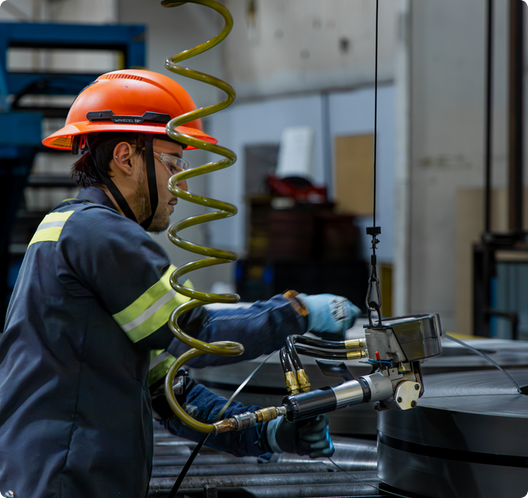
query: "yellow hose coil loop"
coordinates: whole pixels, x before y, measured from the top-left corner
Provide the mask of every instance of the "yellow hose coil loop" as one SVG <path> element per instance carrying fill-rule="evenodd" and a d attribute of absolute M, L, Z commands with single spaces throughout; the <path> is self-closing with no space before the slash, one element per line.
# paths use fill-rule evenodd
<path fill-rule="evenodd" d="M 207 353 L 228 356 L 238 356 L 244 352 L 243 344 L 235 342 L 226 342 L 205 343 L 186 334 L 178 325 L 178 317 L 182 314 L 206 303 L 237 303 L 240 298 L 236 293 L 215 294 L 194 290 L 183 286 L 179 281 L 183 275 L 198 269 L 236 261 L 239 257 L 234 252 L 201 246 L 180 237 L 177 232 L 199 224 L 230 217 L 237 213 L 237 207 L 229 203 L 190 193 L 180 188 L 179 183 L 197 176 L 229 167 L 236 161 L 236 154 L 229 149 L 177 132 L 176 128 L 186 123 L 217 112 L 229 106 L 235 100 L 235 93 L 232 87 L 218 78 L 178 65 L 182 61 L 211 49 L 227 37 L 233 26 L 232 16 L 226 8 L 214 0 L 190 0 L 186 2 L 161 1 L 163 7 L 174 7 L 187 3 L 197 3 L 213 9 L 222 15 L 225 21 L 225 26 L 219 34 L 204 43 L 175 55 L 166 61 L 165 66 L 171 72 L 212 85 L 224 91 L 227 95 L 225 99 L 215 104 L 197 109 L 171 120 L 167 125 L 167 134 L 175 141 L 223 156 L 223 159 L 178 173 L 170 178 L 167 188 L 177 197 L 202 206 L 215 209 L 215 211 L 187 218 L 172 225 L 168 230 L 168 237 L 172 243 L 185 250 L 204 256 L 202 259 L 185 264 L 173 272 L 170 279 L 171 286 L 179 293 L 192 299 L 172 311 L 169 321 L 169 326 L 176 337 L 192 349 L 180 356 L 171 367 L 166 377 L 165 390 L 168 403 L 176 414 L 185 424 L 198 431 L 208 433 L 215 432 L 215 427 L 211 424 L 205 424 L 197 421 L 188 415 L 177 402 L 172 388 L 175 375 L 181 366 L 194 357 Z"/>

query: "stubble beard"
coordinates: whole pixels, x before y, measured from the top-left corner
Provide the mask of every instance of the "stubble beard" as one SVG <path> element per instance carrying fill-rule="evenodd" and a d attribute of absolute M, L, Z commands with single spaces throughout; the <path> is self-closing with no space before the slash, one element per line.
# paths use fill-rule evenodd
<path fill-rule="evenodd" d="M 149 232 L 159 233 L 165 231 L 169 226 L 169 216 L 167 210 L 163 211 L 161 206 L 159 204 L 156 213 L 150 225 L 147 230 Z"/>

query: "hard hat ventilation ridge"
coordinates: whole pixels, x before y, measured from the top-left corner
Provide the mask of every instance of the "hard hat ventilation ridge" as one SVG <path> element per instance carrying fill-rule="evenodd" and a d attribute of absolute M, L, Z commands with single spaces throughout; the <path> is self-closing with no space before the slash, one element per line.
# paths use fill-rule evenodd
<path fill-rule="evenodd" d="M 135 80 L 142 81 L 145 79 L 141 77 L 136 75 L 128 74 L 123 74 L 115 73 L 113 74 L 104 75 L 104 80 L 105 79 L 131 79 Z M 103 77 L 100 77 L 100 79 L 103 79 Z"/>

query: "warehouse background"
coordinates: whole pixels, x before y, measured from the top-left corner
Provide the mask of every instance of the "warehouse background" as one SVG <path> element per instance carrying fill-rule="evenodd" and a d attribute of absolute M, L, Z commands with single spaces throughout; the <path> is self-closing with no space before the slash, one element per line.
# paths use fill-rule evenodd
<path fill-rule="evenodd" d="M 485 17 L 484 1 L 433 0 L 426 2 L 394 0 L 380 2 L 378 141 L 378 222 L 382 228 L 378 256 L 387 270 L 386 287 L 390 284 L 392 314 L 439 312 L 446 330 L 471 333 L 471 242 L 478 239 L 483 227 L 482 190 L 484 179 Z M 194 180 L 190 188 L 239 205 L 239 216 L 186 231 L 191 240 L 237 251 L 247 259 L 251 234 L 247 225 L 250 218 L 246 178 L 253 172 L 248 157 L 260 147 L 277 152 L 286 129 L 302 126 L 313 130 L 313 182 L 326 186 L 331 200 L 336 202 L 337 148 L 338 138 L 373 134 L 374 86 L 374 2 L 366 0 L 225 0 L 235 19 L 234 32 L 219 48 L 189 61 L 189 66 L 226 79 L 239 94 L 234 106 L 205 120 L 205 129 L 238 154 L 239 161 L 231 169 Z M 0 6 L 0 22 L 48 22 L 146 25 L 146 68 L 162 72 L 165 58 L 208 39 L 218 31 L 221 20 L 215 13 L 191 4 L 169 10 L 150 0 L 91 0 L 20 0 Z M 507 135 L 507 2 L 496 2 L 495 26 L 493 182 L 499 199 L 506 182 Z M 14 70 L 48 67 L 76 72 L 89 68 L 103 72 L 119 67 L 119 54 L 19 49 L 7 53 L 8 66 Z M 234 264 L 192 275 L 196 288 L 236 287 Z M 69 189 L 32 189 L 26 192 L 26 204 L 42 210 L 73 194 Z M 67 173 L 73 157 L 61 154 L 38 154 L 33 172 Z M 199 107 L 218 100 L 217 91 L 201 84 L 175 78 L 188 88 Z M 367 258 L 368 244 L 363 229 L 372 221 L 362 212 L 354 217 L 360 233 L 361 258 Z M 158 237 L 177 265 L 190 258 L 173 248 L 161 233 Z M 194 166 L 212 159 L 200 151 L 186 154 Z M 173 220 L 197 212 L 197 208 L 180 203 Z M 505 212 L 497 201 L 496 228 L 504 227 Z M 57 118 L 45 121 L 44 134 L 59 127 Z M 355 195 L 357 185 L 350 184 L 350 195 Z"/>

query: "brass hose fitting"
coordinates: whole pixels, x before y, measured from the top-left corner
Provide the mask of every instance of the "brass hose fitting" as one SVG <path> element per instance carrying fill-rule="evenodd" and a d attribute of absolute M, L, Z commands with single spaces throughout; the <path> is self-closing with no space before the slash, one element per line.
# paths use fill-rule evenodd
<path fill-rule="evenodd" d="M 346 349 L 361 349 L 366 347 L 366 344 L 364 340 L 360 338 L 358 339 L 345 340 L 344 343 Z"/>
<path fill-rule="evenodd" d="M 304 369 L 299 369 L 301 370 L 297 370 L 297 378 L 301 392 L 309 392 L 311 386 L 308 375 Z"/>
<path fill-rule="evenodd" d="M 353 351 L 346 354 L 348 360 L 352 360 L 366 358 L 367 356 L 365 351 L 363 350 L 359 350 L 361 351 Z"/>
<path fill-rule="evenodd" d="M 216 433 L 228 432 L 233 430 L 238 431 L 244 430 L 253 426 L 259 423 L 270 421 L 281 415 L 286 415 L 286 407 L 281 406 L 279 407 L 269 407 L 260 409 L 254 412 L 247 412 L 233 416 L 227 419 L 214 423 Z"/>
<path fill-rule="evenodd" d="M 287 390 L 290 395 L 298 394 L 300 391 L 300 387 L 297 379 L 297 375 L 293 371 L 289 371 L 284 373 L 285 377 L 285 381 Z"/>

